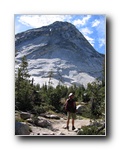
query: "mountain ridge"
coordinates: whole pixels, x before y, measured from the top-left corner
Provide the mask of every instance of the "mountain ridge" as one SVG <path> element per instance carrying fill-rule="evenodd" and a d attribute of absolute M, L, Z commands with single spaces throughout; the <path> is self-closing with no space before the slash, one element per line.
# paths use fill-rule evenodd
<path fill-rule="evenodd" d="M 61 22 L 57 21 L 50 25 L 39 28 L 32 29 L 15 35 L 15 47 L 17 51 L 16 56 L 16 61 L 19 63 L 24 55 L 27 57 L 29 66 L 28 67 L 30 75 L 34 78 L 35 78 L 36 82 L 44 84 L 46 82 L 48 83 L 49 79 L 48 75 L 51 70 L 53 73 L 53 86 L 59 83 L 60 82 L 58 78 L 58 77 L 60 73 L 65 83 L 61 83 L 69 86 L 73 84 L 83 85 L 86 86 L 88 82 L 92 82 L 97 78 L 101 79 L 102 77 L 102 67 L 104 56 L 96 51 L 92 46 L 85 38 L 82 34 L 75 26 L 70 23 L 66 22 Z M 84 81 L 82 80 L 84 77 Z M 18 65 L 15 66 L 18 67 Z M 40 76 L 43 75 L 42 77 Z"/>

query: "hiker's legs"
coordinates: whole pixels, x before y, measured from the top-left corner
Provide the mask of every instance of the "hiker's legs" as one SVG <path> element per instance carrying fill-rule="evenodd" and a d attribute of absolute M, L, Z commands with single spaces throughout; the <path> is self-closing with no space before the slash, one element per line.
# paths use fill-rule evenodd
<path fill-rule="evenodd" d="M 71 119 L 67 119 L 67 127 L 69 127 L 69 120 Z"/>
<path fill-rule="evenodd" d="M 66 126 L 68 130 L 69 128 L 69 127 L 70 118 L 72 118 L 72 130 L 74 130 L 75 129 L 74 124 L 76 118 L 76 114 L 75 113 L 67 112 L 67 125 Z"/>
<path fill-rule="evenodd" d="M 69 128 L 70 116 L 70 112 L 67 112 L 67 125 L 66 126 L 68 130 Z"/>
<path fill-rule="evenodd" d="M 72 128 L 74 125 L 74 119 L 72 119 Z"/>
<path fill-rule="evenodd" d="M 74 113 L 72 113 L 72 130 L 76 129 L 75 128 L 74 123 L 75 125 L 76 114 Z"/>

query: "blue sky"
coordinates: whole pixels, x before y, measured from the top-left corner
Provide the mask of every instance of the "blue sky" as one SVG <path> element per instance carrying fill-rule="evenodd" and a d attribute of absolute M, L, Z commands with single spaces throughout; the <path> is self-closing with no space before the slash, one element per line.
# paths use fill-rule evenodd
<path fill-rule="evenodd" d="M 103 54 L 107 53 L 106 52 L 106 16 L 104 15 L 90 15 L 84 14 L 86 15 L 15 15 L 15 34 L 28 30 L 28 29 L 37 28 L 48 25 L 56 21 L 66 21 L 71 23 L 76 26 L 76 27 L 85 37 L 95 49 L 97 51 Z"/>

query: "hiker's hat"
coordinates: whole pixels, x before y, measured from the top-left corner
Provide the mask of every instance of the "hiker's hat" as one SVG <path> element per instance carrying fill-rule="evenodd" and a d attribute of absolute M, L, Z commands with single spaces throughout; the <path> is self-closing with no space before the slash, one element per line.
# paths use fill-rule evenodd
<path fill-rule="evenodd" d="M 73 93 L 71 93 L 70 92 L 69 97 L 73 95 Z"/>

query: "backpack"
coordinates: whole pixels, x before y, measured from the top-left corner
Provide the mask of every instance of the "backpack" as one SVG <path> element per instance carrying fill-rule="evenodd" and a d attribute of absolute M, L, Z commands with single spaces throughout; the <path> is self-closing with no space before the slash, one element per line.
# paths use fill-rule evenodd
<path fill-rule="evenodd" d="M 67 98 L 65 105 L 65 110 L 70 112 L 74 112 L 72 113 L 76 112 L 76 106 L 74 100 L 68 99 Z"/>

